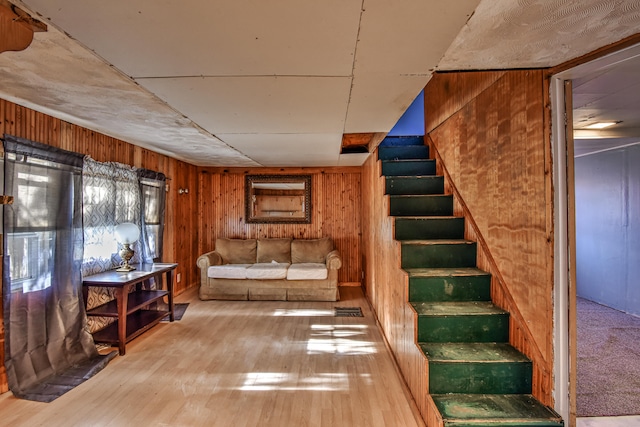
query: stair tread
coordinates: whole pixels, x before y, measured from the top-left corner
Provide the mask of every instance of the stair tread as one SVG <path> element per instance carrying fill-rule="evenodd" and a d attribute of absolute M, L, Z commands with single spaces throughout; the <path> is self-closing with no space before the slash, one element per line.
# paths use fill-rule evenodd
<path fill-rule="evenodd" d="M 435 395 L 431 396 L 446 425 L 455 427 L 456 423 L 463 424 L 468 422 L 479 423 L 483 426 L 490 425 L 485 423 L 494 422 L 498 423 L 511 422 L 511 425 L 528 426 L 542 425 L 547 426 L 555 425 L 562 426 L 562 421 L 559 415 L 549 408 L 543 405 L 530 394 L 448 394 L 444 395 Z"/>
<path fill-rule="evenodd" d="M 413 220 L 418 220 L 441 219 L 456 219 L 461 218 L 461 217 L 450 215 L 431 215 L 427 214 L 426 215 L 422 215 L 400 216 L 394 216 L 395 219 L 408 220 L 406 219 Z"/>
<path fill-rule="evenodd" d="M 484 342 L 455 342 L 451 343 L 418 343 L 427 357 L 432 362 L 494 362 L 498 363 L 513 362 L 531 362 L 528 358 L 508 343 Z"/>
<path fill-rule="evenodd" d="M 431 181 L 442 181 L 443 189 L 444 192 L 444 178 L 442 175 L 428 174 L 423 175 L 419 174 L 415 175 L 384 175 L 386 181 L 393 183 L 401 184 L 402 183 L 407 184 L 407 181 L 414 184 L 418 183 L 422 185 L 430 184 L 434 185 Z M 438 182 L 434 183 L 438 185 Z"/>
<path fill-rule="evenodd" d="M 394 163 L 399 162 L 397 163 L 408 162 L 435 162 L 435 160 L 434 159 L 426 158 L 400 158 L 398 159 L 383 159 L 380 161 L 385 162 L 390 162 Z"/>
<path fill-rule="evenodd" d="M 454 197 L 450 194 L 389 194 L 388 197 L 394 199 L 406 199 L 437 198 L 452 198 Z"/>
<path fill-rule="evenodd" d="M 462 302 L 456 301 L 454 302 L 411 302 L 411 303 L 418 315 L 425 316 L 460 315 L 483 315 L 508 314 L 508 312 L 496 306 L 491 301 L 464 301 Z"/>
<path fill-rule="evenodd" d="M 386 179 L 391 179 L 389 180 L 396 179 L 418 179 L 416 180 L 425 179 L 429 179 L 433 180 L 438 179 L 443 179 L 443 175 L 396 175 L 392 176 L 385 176 Z"/>
<path fill-rule="evenodd" d="M 448 244 L 452 245 L 471 244 L 475 244 L 476 242 L 471 240 L 463 239 L 413 239 L 409 240 L 401 240 L 402 245 L 424 245 L 422 246 Z"/>
<path fill-rule="evenodd" d="M 491 274 L 476 268 L 411 268 L 406 270 L 410 277 L 438 277 L 461 276 L 488 276 Z"/>

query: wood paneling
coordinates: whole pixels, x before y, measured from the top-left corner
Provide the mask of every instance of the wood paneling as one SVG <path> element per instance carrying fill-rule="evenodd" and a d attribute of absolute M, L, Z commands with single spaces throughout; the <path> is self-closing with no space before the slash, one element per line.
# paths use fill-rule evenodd
<path fill-rule="evenodd" d="M 4 100 L 0 100 L 0 134 L 9 134 L 68 150 L 90 155 L 96 161 L 113 161 L 162 172 L 169 178 L 169 189 L 167 196 L 164 250 L 164 261 L 180 263 L 176 273 L 180 275 L 180 282 L 176 283 L 175 289 L 177 294 L 190 287 L 197 286 L 199 277 L 195 263 L 197 256 L 198 239 L 197 226 L 197 167 L 128 143 L 60 120 Z M 3 365 L 0 371 L 0 391 L 8 391 L 6 376 Z M 0 320 L 0 359 L 4 361 L 4 330 Z M 178 196 L 178 188 L 190 188 L 189 194 Z"/>
<path fill-rule="evenodd" d="M 463 72 L 436 74 L 432 77 L 438 81 L 436 83 L 429 85 L 429 96 L 424 96 L 425 108 L 425 130 L 427 134 L 433 130 L 448 119 L 451 114 L 460 110 L 468 103 L 474 99 L 503 75 L 504 71 L 488 71 L 484 72 Z"/>
<path fill-rule="evenodd" d="M 510 342 L 534 361 L 534 395 L 545 404 L 552 405 L 553 335 L 553 247 L 552 200 L 548 101 L 548 83 L 543 70 L 435 74 L 425 89 L 425 112 L 432 142 L 448 178 L 446 189 L 456 195 L 456 213 L 468 215 L 467 236 L 479 241 L 479 266 L 493 273 L 492 295 L 496 303 L 511 312 Z"/>
<path fill-rule="evenodd" d="M 388 199 L 385 195 L 385 181 L 374 153 L 366 162 L 362 171 L 363 235 L 363 257 L 366 261 L 365 270 L 365 292 L 377 316 L 386 339 L 393 353 L 404 378 L 424 419 L 428 420 L 433 418 L 434 414 L 428 398 L 428 369 L 425 357 L 415 343 L 415 338 L 417 317 L 408 302 L 408 276 L 400 267 L 400 244 L 393 239 L 393 218 L 388 216 L 389 210 Z"/>
<path fill-rule="evenodd" d="M 198 211 L 200 238 L 198 242 L 198 252 L 203 253 L 214 250 L 217 237 L 240 238 L 277 238 L 286 237 L 310 239 L 324 237 L 331 237 L 342 258 L 343 263 L 339 273 L 339 282 L 360 282 L 362 268 L 360 243 L 361 237 L 360 210 L 361 206 L 360 183 L 361 176 L 360 168 L 351 167 L 347 168 L 271 168 L 250 169 L 232 168 L 227 169 L 211 168 L 199 168 L 199 193 Z M 244 192 L 245 178 L 246 174 L 289 175 L 299 173 L 310 174 L 312 178 L 312 194 L 311 198 L 312 212 L 311 224 L 249 224 L 245 222 Z"/>

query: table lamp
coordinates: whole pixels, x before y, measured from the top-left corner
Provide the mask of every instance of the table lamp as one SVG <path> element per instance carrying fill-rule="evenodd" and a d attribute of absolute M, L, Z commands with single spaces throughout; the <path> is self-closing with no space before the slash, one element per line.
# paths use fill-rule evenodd
<path fill-rule="evenodd" d="M 136 269 L 128 263 L 134 255 L 134 251 L 130 247 L 134 242 L 138 240 L 140 233 L 138 226 L 129 222 L 117 224 L 114 231 L 115 231 L 116 240 L 123 246 L 119 253 L 123 261 L 120 268 L 116 269 L 117 272 L 128 272 Z"/>

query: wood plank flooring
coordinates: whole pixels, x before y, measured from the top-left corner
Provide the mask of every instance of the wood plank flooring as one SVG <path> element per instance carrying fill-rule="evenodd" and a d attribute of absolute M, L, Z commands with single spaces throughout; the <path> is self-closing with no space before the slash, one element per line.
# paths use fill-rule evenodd
<path fill-rule="evenodd" d="M 0 424 L 9 426 L 231 426 L 235 427 L 272 426 L 424 426 L 400 378 L 368 304 L 358 287 L 341 287 L 341 302 L 273 302 L 199 301 L 193 289 L 179 296 L 177 302 L 191 302 L 182 320 L 171 323 L 162 323 L 128 344 L 126 356 L 118 356 L 98 375 L 49 404 L 16 399 L 9 392 L 0 396 Z M 365 317 L 334 317 L 334 306 L 361 307 Z"/>

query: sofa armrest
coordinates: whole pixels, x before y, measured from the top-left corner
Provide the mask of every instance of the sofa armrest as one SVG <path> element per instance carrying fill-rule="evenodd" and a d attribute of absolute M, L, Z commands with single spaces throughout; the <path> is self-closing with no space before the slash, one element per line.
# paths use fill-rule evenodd
<path fill-rule="evenodd" d="M 325 262 L 328 269 L 334 269 L 336 270 L 340 268 L 342 264 L 341 258 L 339 253 L 338 250 L 334 250 L 330 252 L 326 255 Z"/>
<path fill-rule="evenodd" d="M 202 255 L 198 257 L 197 262 L 197 266 L 202 269 L 206 271 L 209 266 L 216 265 L 222 265 L 222 257 L 216 251 L 212 251 Z"/>

